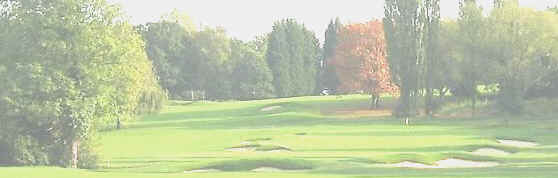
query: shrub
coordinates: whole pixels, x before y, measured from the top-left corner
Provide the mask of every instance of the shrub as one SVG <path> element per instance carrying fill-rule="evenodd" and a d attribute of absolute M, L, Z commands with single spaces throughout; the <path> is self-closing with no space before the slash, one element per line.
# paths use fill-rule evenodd
<path fill-rule="evenodd" d="M 30 136 L 16 136 L 14 140 L 8 141 L 7 147 L 7 151 L 6 151 L 8 155 L 7 160 L 8 164 L 21 165 L 45 165 L 49 164 L 49 160 L 44 147 L 41 147 L 37 139 Z"/>

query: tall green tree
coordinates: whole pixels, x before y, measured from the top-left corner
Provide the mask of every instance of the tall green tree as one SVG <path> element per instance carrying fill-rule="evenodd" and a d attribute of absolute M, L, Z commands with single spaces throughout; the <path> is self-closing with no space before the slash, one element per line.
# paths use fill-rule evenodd
<path fill-rule="evenodd" d="M 191 89 L 192 85 L 188 80 L 190 75 L 188 72 L 187 67 L 192 65 L 191 61 L 194 60 L 195 55 L 191 55 L 194 49 L 193 36 L 195 32 L 189 31 L 179 24 L 172 22 L 161 21 L 156 23 L 149 23 L 138 28 L 144 39 L 146 44 L 146 51 L 149 58 L 153 63 L 155 71 L 163 88 L 168 91 L 170 97 L 174 99 L 189 99 L 190 95 L 187 91 Z"/>
<path fill-rule="evenodd" d="M 395 0 L 386 0 L 385 9 L 384 27 L 388 46 L 388 59 L 392 73 L 393 81 L 400 87 L 400 97 L 398 106 L 394 111 L 394 115 L 401 117 L 408 117 L 417 115 L 418 111 L 417 104 L 419 96 L 426 96 L 425 102 L 427 114 L 432 114 L 433 106 L 433 79 L 435 72 L 436 62 L 438 58 L 440 27 L 440 0 L 421 0 L 417 1 Z"/>
<path fill-rule="evenodd" d="M 255 39 L 257 40 L 247 43 L 235 39 L 232 43 L 231 65 L 232 69 L 230 77 L 230 81 L 232 81 L 232 98 L 240 100 L 249 100 L 269 98 L 273 96 L 273 84 L 272 86 L 273 77 L 265 59 L 265 51 L 259 51 L 265 42 L 260 39 Z"/>
<path fill-rule="evenodd" d="M 0 162 L 19 165 L 56 165 L 72 167 L 81 167 L 94 166 L 94 151 L 91 143 L 95 142 L 94 132 L 99 128 L 118 119 L 130 119 L 139 114 L 156 110 L 160 107 L 165 97 L 154 76 L 151 63 L 147 58 L 140 35 L 127 22 L 118 20 L 120 16 L 118 8 L 107 4 L 105 0 L 14 0 L 8 2 L 10 9 L 1 16 L 0 35 L 2 41 L 11 45 L 1 45 L 0 50 L 0 77 L 0 103 L 1 115 L 0 142 L 7 157 L 0 157 Z"/>
<path fill-rule="evenodd" d="M 343 27 L 343 25 L 338 17 L 334 20 L 331 20 L 329 24 L 325 33 L 325 39 L 323 47 L 320 75 L 320 89 L 324 87 L 335 90 L 340 83 L 338 78 L 336 74 L 335 67 L 331 66 L 339 41 L 338 36 Z"/>
<path fill-rule="evenodd" d="M 269 36 L 267 56 L 267 60 L 273 75 L 273 83 L 275 90 L 277 96 L 282 97 L 309 95 L 313 93 L 315 89 L 318 64 L 320 53 L 320 47 L 319 42 L 314 33 L 306 29 L 304 25 L 298 23 L 293 19 L 286 19 L 275 23 L 273 30 Z"/>
<path fill-rule="evenodd" d="M 223 28 L 212 28 L 206 27 L 200 31 L 190 31 L 178 23 L 163 19 L 159 22 L 144 25 L 137 27 L 146 41 L 146 49 L 149 57 L 153 62 L 162 86 L 168 91 L 171 97 L 175 99 L 192 100 L 206 99 L 214 100 L 238 99 L 243 100 L 269 98 L 273 96 L 273 88 L 271 84 L 272 77 L 265 56 L 268 44 L 267 36 L 260 36 L 252 41 L 248 42 L 232 39 L 228 36 Z"/>
<path fill-rule="evenodd" d="M 400 96 L 398 105 L 393 114 L 399 117 L 407 117 L 417 115 L 417 99 L 419 88 L 419 70 L 420 72 L 419 64 L 423 64 L 423 59 L 421 55 L 423 49 L 421 45 L 423 40 L 424 28 L 424 24 L 421 20 L 421 13 L 422 1 L 392 0 L 386 0 L 385 5 L 385 11 L 384 26 L 388 48 L 388 59 L 392 73 L 392 80 L 400 87 Z"/>
<path fill-rule="evenodd" d="M 460 15 L 458 20 L 460 39 L 460 48 L 462 54 L 463 60 L 461 63 L 461 70 L 463 78 L 462 94 L 471 98 L 472 104 L 472 115 L 475 115 L 477 99 L 478 95 L 477 86 L 483 82 L 481 80 L 482 76 L 486 74 L 483 66 L 487 66 L 486 63 L 487 63 L 485 55 L 483 55 L 486 46 L 485 42 L 488 32 L 486 26 L 486 20 L 483 14 L 483 9 L 477 4 L 475 0 L 464 0 L 460 2 Z"/>
<path fill-rule="evenodd" d="M 423 8 L 423 20 L 425 24 L 425 29 L 424 42 L 423 46 L 425 46 L 424 55 L 425 59 L 424 66 L 424 90 L 426 91 L 425 96 L 425 113 L 428 115 L 433 115 L 433 111 L 435 106 L 433 99 L 434 87 L 434 82 L 435 84 L 437 70 L 442 70 L 438 67 L 440 67 L 440 53 L 439 51 L 441 47 L 440 44 L 440 33 L 441 29 L 440 14 L 440 0 L 425 0 L 425 4 Z"/>
<path fill-rule="evenodd" d="M 227 78 L 231 71 L 230 63 L 231 53 L 231 38 L 227 36 L 225 29 L 221 28 L 206 28 L 195 35 L 195 44 L 197 52 L 197 57 L 192 59 L 198 64 L 191 66 L 199 66 L 195 68 L 189 68 L 188 70 L 191 76 L 194 76 L 189 80 L 196 85 L 195 89 L 202 92 L 203 98 L 212 99 L 226 99 L 231 98 L 231 81 Z"/>

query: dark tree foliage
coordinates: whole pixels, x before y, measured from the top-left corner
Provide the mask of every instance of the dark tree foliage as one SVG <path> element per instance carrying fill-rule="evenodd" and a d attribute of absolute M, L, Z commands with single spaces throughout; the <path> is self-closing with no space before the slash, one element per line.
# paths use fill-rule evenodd
<path fill-rule="evenodd" d="M 339 41 L 338 37 L 341 30 L 344 27 L 339 18 L 336 18 L 335 21 L 331 20 L 329 24 L 325 33 L 325 38 L 322 55 L 322 59 L 319 77 L 319 84 L 318 89 L 329 88 L 327 89 L 335 90 L 339 86 L 340 82 L 336 74 L 335 67 L 332 66 L 333 60 Z"/>
<path fill-rule="evenodd" d="M 386 0 L 385 9 L 384 27 L 388 46 L 388 59 L 392 73 L 392 80 L 400 87 L 400 96 L 399 103 L 393 114 L 400 117 L 407 117 L 417 115 L 417 110 L 416 106 L 419 87 L 419 66 L 422 62 L 421 54 L 421 43 L 423 31 L 420 15 L 420 1 L 394 0 Z"/>
<path fill-rule="evenodd" d="M 483 68 L 482 64 L 487 64 L 482 55 L 484 48 L 484 40 L 487 34 L 484 30 L 485 21 L 482 13 L 483 9 L 477 4 L 475 0 L 464 0 L 460 2 L 460 15 L 458 21 L 459 29 L 458 33 L 462 34 L 459 39 L 461 46 L 461 52 L 464 59 L 461 68 L 459 68 L 462 74 L 462 82 L 460 94 L 469 97 L 472 102 L 471 108 L 473 117 L 475 114 L 478 95 L 477 86 L 482 82 L 481 77 L 483 72 L 482 68 Z"/>
<path fill-rule="evenodd" d="M 432 104 L 434 67 L 437 56 L 439 32 L 440 18 L 440 9 L 439 0 L 422 0 L 418 1 L 396 0 L 386 0 L 385 9 L 384 27 L 388 46 L 388 59 L 392 73 L 393 81 L 400 87 L 400 98 L 399 103 L 393 114 L 400 117 L 406 117 L 418 115 L 417 105 L 418 97 L 423 95 L 426 96 L 426 114 L 432 114 L 433 102 Z"/>
<path fill-rule="evenodd" d="M 264 56 L 267 46 L 267 39 L 261 37 L 249 43 L 231 39 L 222 28 L 205 28 L 200 31 L 190 31 L 180 24 L 163 19 L 159 22 L 146 24 L 138 27 L 146 42 L 146 49 L 149 57 L 153 62 L 162 86 L 168 91 L 171 98 L 182 100 L 220 100 L 237 99 L 241 100 L 269 98 L 274 95 L 271 85 L 272 77 Z"/>
<path fill-rule="evenodd" d="M 273 79 L 271 72 L 264 57 L 265 53 L 257 50 L 259 44 L 257 42 L 249 44 L 240 41 L 234 41 L 232 45 L 232 51 L 233 53 L 231 57 L 232 62 L 232 71 L 229 79 L 232 81 L 232 91 L 234 99 L 243 100 L 252 100 L 269 98 L 273 96 L 273 87 L 271 83 Z"/>
<path fill-rule="evenodd" d="M 286 97 L 310 95 L 315 91 L 316 78 L 318 67 L 319 55 L 320 49 L 319 42 L 314 33 L 308 30 L 302 25 L 291 19 L 286 19 L 275 23 L 273 30 L 269 36 L 267 56 L 267 60 L 273 75 L 273 83 L 276 95 L 280 97 Z"/>
<path fill-rule="evenodd" d="M 180 24 L 164 21 L 160 22 L 143 25 L 138 28 L 144 39 L 146 44 L 146 51 L 149 58 L 153 63 L 154 68 L 162 87 L 168 91 L 169 97 L 177 99 L 184 99 L 188 98 L 190 93 L 184 92 L 193 87 L 191 83 L 188 80 L 191 75 L 187 73 L 189 71 L 187 67 L 194 67 L 196 66 L 192 58 L 191 52 L 193 49 L 193 37 L 191 32 L 186 31 Z M 196 68 L 188 68 L 192 70 Z"/>
<path fill-rule="evenodd" d="M 424 63 L 424 80 L 424 87 L 426 91 L 425 96 L 425 113 L 432 117 L 435 106 L 433 98 L 434 91 L 436 78 L 437 77 L 436 73 L 439 73 L 440 67 L 441 60 L 440 51 L 440 34 L 441 28 L 440 15 L 440 0 L 426 0 L 423 9 L 423 17 L 425 25 L 424 46 L 425 50 L 424 51 L 425 62 Z"/>

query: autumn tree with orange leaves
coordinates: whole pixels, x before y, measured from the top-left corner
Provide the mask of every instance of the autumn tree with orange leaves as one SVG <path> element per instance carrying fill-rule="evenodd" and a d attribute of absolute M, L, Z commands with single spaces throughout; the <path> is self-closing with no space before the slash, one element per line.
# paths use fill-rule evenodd
<path fill-rule="evenodd" d="M 333 62 L 340 83 L 338 87 L 339 91 L 345 93 L 352 93 L 361 91 L 371 95 L 370 108 L 377 108 L 381 93 L 389 92 L 394 93 L 399 89 L 391 82 L 390 68 L 386 58 L 386 44 L 382 21 L 374 20 L 366 23 L 346 25 L 340 32 L 338 38 L 338 44 Z"/>

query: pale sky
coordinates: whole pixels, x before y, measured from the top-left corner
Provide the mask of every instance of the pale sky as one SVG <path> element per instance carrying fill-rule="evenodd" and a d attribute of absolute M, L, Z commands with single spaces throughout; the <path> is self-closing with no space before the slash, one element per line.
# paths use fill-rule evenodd
<path fill-rule="evenodd" d="M 299 23 L 304 23 L 306 27 L 315 32 L 318 37 L 322 39 L 330 19 L 338 17 L 345 23 L 365 22 L 372 19 L 382 18 L 384 13 L 383 6 L 385 0 L 108 0 L 121 4 L 125 13 L 131 18 L 132 23 L 136 24 L 140 24 L 157 21 L 161 15 L 167 13 L 176 8 L 180 11 L 188 14 L 194 20 L 196 24 L 201 24 L 212 27 L 221 26 L 225 28 L 228 34 L 242 40 L 252 40 L 255 36 L 270 32 L 275 21 L 286 18 L 295 18 Z M 442 0 L 441 4 L 442 16 L 446 18 L 456 18 L 458 9 L 458 0 Z M 538 9 L 544 9 L 550 5 L 558 4 L 558 0 L 520 0 L 521 5 Z M 491 0 L 480 0 L 483 7 L 490 8 Z"/>

